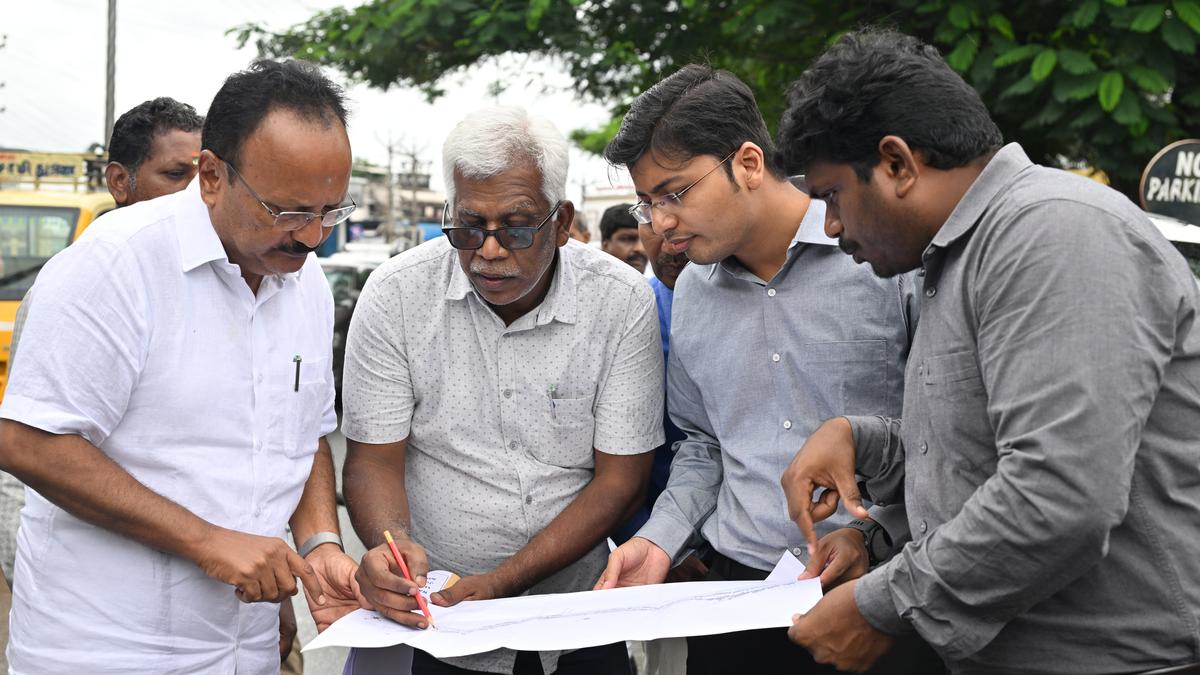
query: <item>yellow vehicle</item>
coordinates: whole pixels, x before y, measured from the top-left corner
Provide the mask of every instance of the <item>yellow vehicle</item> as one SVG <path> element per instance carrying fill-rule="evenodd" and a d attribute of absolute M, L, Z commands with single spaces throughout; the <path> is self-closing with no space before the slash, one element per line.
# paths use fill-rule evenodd
<path fill-rule="evenodd" d="M 33 284 L 38 272 L 49 259 L 72 242 L 101 214 L 115 208 L 115 202 L 107 192 L 79 192 L 32 190 L 0 190 L 0 398 L 6 386 L 9 355 L 15 317 L 22 298 Z"/>

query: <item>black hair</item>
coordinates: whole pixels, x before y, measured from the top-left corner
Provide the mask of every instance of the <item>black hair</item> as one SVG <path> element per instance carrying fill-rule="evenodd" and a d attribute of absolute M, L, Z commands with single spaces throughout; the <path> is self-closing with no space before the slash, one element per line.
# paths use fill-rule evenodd
<path fill-rule="evenodd" d="M 154 137 L 160 134 L 176 130 L 191 132 L 200 131 L 205 121 L 192 106 L 167 97 L 159 97 L 142 103 L 125 112 L 114 123 L 108 149 L 108 159 L 123 165 L 132 177 L 149 155 Z"/>
<path fill-rule="evenodd" d="M 809 162 L 818 161 L 851 165 L 861 180 L 866 181 L 879 161 L 878 143 L 885 136 L 894 134 L 922 153 L 926 164 L 942 170 L 960 167 L 1000 147 L 1004 139 L 977 92 L 947 65 L 937 50 L 914 37 L 885 29 L 867 28 L 844 35 L 826 50 L 788 90 L 788 105 L 780 124 L 779 145 L 783 165 L 790 173 L 802 173 Z"/>
<path fill-rule="evenodd" d="M 628 210 L 634 205 L 626 203 L 612 206 L 605 210 L 600 221 L 601 241 L 609 241 L 617 230 L 627 228 L 638 228 L 637 220 Z"/>
<path fill-rule="evenodd" d="M 624 118 L 617 134 L 604 151 L 605 158 L 614 165 L 629 167 L 649 152 L 683 162 L 701 155 L 711 155 L 721 160 L 749 140 L 763 150 L 767 168 L 776 178 L 785 176 L 774 150 L 772 139 L 750 88 L 732 73 L 697 64 L 690 64 L 659 82 L 636 98 Z M 726 163 L 725 172 L 732 178 L 732 167 Z"/>
<path fill-rule="evenodd" d="M 344 90 L 323 75 L 314 64 L 298 60 L 279 61 L 263 59 L 253 62 L 249 68 L 230 75 L 215 96 L 209 109 L 202 133 L 201 146 L 236 167 L 242 145 L 272 110 L 283 108 L 305 119 L 330 124 L 336 120 L 345 126 L 347 118 Z"/>

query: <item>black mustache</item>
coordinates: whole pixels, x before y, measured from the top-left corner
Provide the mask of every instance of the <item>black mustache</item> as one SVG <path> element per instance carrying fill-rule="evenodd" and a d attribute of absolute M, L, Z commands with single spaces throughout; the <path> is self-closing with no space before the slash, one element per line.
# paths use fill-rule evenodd
<path fill-rule="evenodd" d="M 278 250 L 287 254 L 296 256 L 305 255 L 316 251 L 318 247 L 310 247 L 300 242 L 293 241 L 291 244 L 277 247 Z"/>
<path fill-rule="evenodd" d="M 857 250 L 858 246 L 848 241 L 843 238 L 838 238 L 838 244 L 839 248 L 847 255 L 851 255 Z"/>

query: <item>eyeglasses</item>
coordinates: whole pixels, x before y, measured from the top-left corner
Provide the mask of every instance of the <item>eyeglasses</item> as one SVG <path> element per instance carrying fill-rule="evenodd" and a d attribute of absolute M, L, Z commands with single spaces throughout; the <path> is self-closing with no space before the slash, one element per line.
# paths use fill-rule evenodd
<path fill-rule="evenodd" d="M 553 218 L 562 204 L 561 200 L 556 202 L 549 214 L 535 227 L 502 227 L 495 229 L 487 229 L 480 227 L 447 225 L 447 222 L 454 223 L 448 216 L 450 209 L 448 204 L 443 208 L 442 230 L 454 248 L 462 250 L 476 250 L 482 247 L 489 236 L 493 236 L 501 246 L 507 250 L 520 250 L 532 246 L 535 234 Z"/>
<path fill-rule="evenodd" d="M 323 213 L 284 211 L 277 211 L 269 206 L 261 199 L 231 162 L 220 160 L 225 163 L 251 195 L 274 219 L 274 227 L 284 231 L 295 231 L 305 228 L 315 219 L 319 219 L 322 229 L 329 229 L 346 220 L 356 209 L 356 204 L 351 196 L 351 205 L 334 208 Z"/>
<path fill-rule="evenodd" d="M 647 225 L 652 223 L 652 208 L 665 209 L 677 207 L 681 204 L 681 197 L 705 178 L 730 159 L 737 152 L 736 148 L 717 164 L 699 178 L 679 191 L 665 194 L 658 200 L 640 201 L 629 208 L 629 212 L 640 224 Z"/>

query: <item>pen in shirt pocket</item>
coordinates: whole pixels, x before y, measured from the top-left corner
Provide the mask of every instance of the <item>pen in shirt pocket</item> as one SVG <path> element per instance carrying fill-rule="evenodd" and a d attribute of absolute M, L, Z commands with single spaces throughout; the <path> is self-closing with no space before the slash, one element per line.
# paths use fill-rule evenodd
<path fill-rule="evenodd" d="M 294 355 L 293 361 L 295 364 L 295 368 L 294 391 L 297 392 L 299 391 L 300 376 L 300 371 L 302 359 L 301 355 Z"/>
<path fill-rule="evenodd" d="M 555 384 L 551 384 L 548 389 L 548 395 L 550 403 L 551 411 L 552 415 L 552 419 L 556 419 L 556 399 L 555 401 L 557 385 Z"/>

